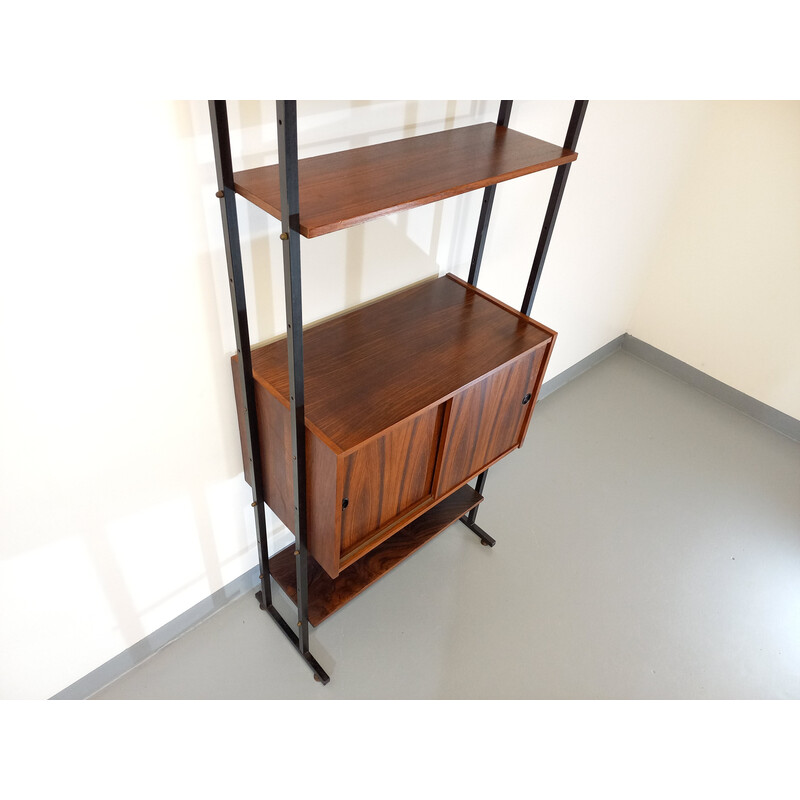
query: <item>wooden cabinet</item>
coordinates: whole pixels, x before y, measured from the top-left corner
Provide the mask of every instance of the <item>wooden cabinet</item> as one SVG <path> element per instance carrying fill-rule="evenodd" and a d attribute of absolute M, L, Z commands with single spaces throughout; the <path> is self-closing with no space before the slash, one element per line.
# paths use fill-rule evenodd
<path fill-rule="evenodd" d="M 522 444 L 556 334 L 450 274 L 415 286 L 311 327 L 304 332 L 308 547 L 313 558 L 332 580 L 449 497 L 491 464 Z M 282 339 L 252 350 L 265 500 L 291 531 L 294 521 L 286 341 Z M 237 392 L 240 427 L 244 447 L 242 406 Z"/>

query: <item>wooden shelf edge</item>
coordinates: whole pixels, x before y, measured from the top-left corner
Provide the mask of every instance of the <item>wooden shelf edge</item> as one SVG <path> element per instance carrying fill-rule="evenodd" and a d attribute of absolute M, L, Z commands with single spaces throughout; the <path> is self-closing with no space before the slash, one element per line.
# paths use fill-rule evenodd
<path fill-rule="evenodd" d="M 426 512 L 341 573 L 336 579 L 331 579 L 317 562 L 309 555 L 308 562 L 309 620 L 312 626 L 318 625 L 343 606 L 480 503 L 484 498 L 467 484 Z M 293 602 L 297 601 L 295 551 L 293 545 L 272 556 L 269 561 L 270 574 Z"/>
<path fill-rule="evenodd" d="M 479 123 L 301 159 L 297 162 L 300 175 L 300 212 L 297 229 L 303 237 L 312 238 L 342 230 L 391 214 L 436 202 L 464 193 L 569 163 L 578 158 L 578 153 L 510 128 L 497 126 L 493 123 Z M 281 218 L 278 166 L 274 164 L 234 172 L 235 192 L 276 218 Z M 463 159 L 464 167 L 455 171 L 448 158 Z M 397 182 L 397 176 L 415 171 L 413 180 Z M 443 163 L 447 166 L 438 181 L 437 167 Z M 363 174 L 370 174 L 381 180 L 364 181 Z M 376 185 L 389 187 L 389 191 L 375 190 Z M 333 189 L 338 185 L 346 190 Z"/>

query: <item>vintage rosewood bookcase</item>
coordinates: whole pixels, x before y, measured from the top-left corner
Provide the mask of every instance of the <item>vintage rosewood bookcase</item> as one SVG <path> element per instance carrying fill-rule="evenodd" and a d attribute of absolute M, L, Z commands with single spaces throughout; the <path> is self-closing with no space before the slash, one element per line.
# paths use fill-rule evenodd
<path fill-rule="evenodd" d="M 257 598 L 323 684 L 330 678 L 309 650 L 309 631 L 441 531 L 460 520 L 489 547 L 496 541 L 475 522 L 489 466 L 522 444 L 557 334 L 529 317 L 588 102 L 575 101 L 563 148 L 510 129 L 511 101 L 501 101 L 498 122 L 473 125 L 298 161 L 296 101 L 277 101 L 278 165 L 233 172 L 226 101 L 209 102 L 237 349 L 232 363 L 245 477 L 252 489 L 261 576 Z M 424 282 L 303 330 L 300 255 L 300 236 L 311 238 L 479 188 L 485 190 L 467 282 L 450 275 Z M 554 183 L 520 312 L 476 288 L 497 183 L 556 166 Z M 251 349 L 236 210 L 236 193 L 282 221 L 287 338 Z M 268 558 L 265 503 L 294 534 L 296 544 Z M 273 606 L 271 577 L 297 606 L 297 626 L 291 626 Z"/>

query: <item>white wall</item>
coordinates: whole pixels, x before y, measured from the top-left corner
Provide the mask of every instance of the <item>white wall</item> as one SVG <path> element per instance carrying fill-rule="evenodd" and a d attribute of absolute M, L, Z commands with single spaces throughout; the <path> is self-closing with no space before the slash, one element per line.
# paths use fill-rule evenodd
<path fill-rule="evenodd" d="M 0 565 L 0 697 L 48 697 L 171 619 L 252 566 L 253 548 L 246 512 L 248 495 L 237 476 L 241 464 L 227 425 L 231 409 L 226 364 L 228 320 L 218 316 L 218 231 L 206 228 L 204 190 L 210 170 L 204 136 L 194 134 L 190 104 L 107 101 L 95 107 L 62 107 L 49 101 L 25 110 L 7 185 L 23 185 L 19 212 L 7 205 L 3 242 L 3 288 L 0 294 L 3 356 L 0 474 L 2 546 Z"/>
<path fill-rule="evenodd" d="M 579 142 L 579 157 L 572 167 L 532 314 L 560 332 L 547 377 L 553 377 L 625 331 L 646 280 L 650 254 L 659 236 L 665 213 L 678 189 L 683 166 L 692 147 L 692 131 L 702 110 L 691 104 L 667 102 L 608 102 L 590 101 Z M 521 301 L 552 182 L 535 174 L 499 186 L 487 245 L 486 270 L 481 277 L 481 287 L 515 306 Z M 569 109 L 560 104 L 522 103 L 512 113 L 512 125 L 551 141 L 561 141 Z"/>
<path fill-rule="evenodd" d="M 734 102 L 694 103 L 696 123 L 691 150 L 679 174 L 679 184 L 648 257 L 652 267 L 628 332 L 731 386 L 795 418 L 800 418 L 800 102 Z"/>
<path fill-rule="evenodd" d="M 3 147 L 19 157 L 6 168 L 7 185 L 25 188 L 6 205 L 0 314 L 3 386 L 0 398 L 0 652 L 0 697 L 48 698 L 240 575 L 257 563 L 249 495 L 243 480 L 229 364 L 234 342 L 206 103 L 105 100 L 98 105 L 29 104 L 21 133 Z M 701 104 L 592 102 L 587 117 L 533 314 L 561 333 L 547 377 L 556 375 L 627 329 L 662 237 L 663 220 L 684 188 L 684 173 L 697 145 L 692 134 L 709 113 Z M 423 278 L 451 270 L 466 277 L 481 196 L 476 192 L 306 242 L 303 247 L 306 322 Z M 300 156 L 496 118 L 497 102 L 300 102 Z M 480 285 L 512 305 L 519 306 L 554 172 L 522 178 L 499 187 Z M 278 221 L 240 201 L 239 208 L 254 341 L 274 336 L 284 326 Z M 236 169 L 275 161 L 274 112 L 271 103 L 232 103 L 231 112 Z M 512 126 L 551 141 L 563 140 L 572 102 L 517 102 L 512 113 Z M 284 535 L 273 519 L 273 539 Z"/>

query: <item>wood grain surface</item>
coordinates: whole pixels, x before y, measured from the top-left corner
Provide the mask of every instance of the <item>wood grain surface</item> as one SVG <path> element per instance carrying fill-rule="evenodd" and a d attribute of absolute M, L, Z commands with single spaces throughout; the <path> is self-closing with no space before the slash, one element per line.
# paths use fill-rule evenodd
<path fill-rule="evenodd" d="M 381 529 L 390 524 L 404 512 L 432 495 L 432 479 L 441 429 L 443 406 L 437 406 L 400 423 L 343 458 L 343 498 L 347 498 L 347 507 L 342 510 L 341 550 L 343 555 Z"/>
<path fill-rule="evenodd" d="M 464 486 L 342 572 L 334 580 L 310 557 L 308 564 L 309 586 L 309 622 L 316 626 L 441 532 L 482 501 L 482 496 L 469 486 Z M 296 603 L 296 571 L 294 547 L 289 547 L 272 557 L 269 562 L 271 574 L 292 601 Z"/>
<path fill-rule="evenodd" d="M 484 123 L 299 160 L 300 233 L 309 238 L 343 229 L 389 213 L 412 208 L 520 176 L 574 161 L 577 153 L 508 128 Z M 277 164 L 238 172 L 234 174 L 235 191 L 280 220 L 280 196 Z"/>
<path fill-rule="evenodd" d="M 292 458 L 289 409 L 270 393 L 256 386 L 257 414 L 262 467 L 262 485 L 266 504 L 293 534 L 295 530 L 293 464 Z M 339 572 L 340 553 L 337 523 L 337 456 L 311 432 L 306 433 L 306 470 L 307 540 L 309 550 L 331 575 L 335 576 Z M 245 460 L 244 429 L 244 417 L 238 378 L 237 358 L 233 356 L 232 363 L 237 414 L 246 482 L 252 484 L 251 470 Z"/>
<path fill-rule="evenodd" d="M 437 491 L 440 495 L 467 480 L 501 455 L 519 445 L 523 431 L 523 426 L 535 387 L 543 352 L 538 350 L 511 363 L 479 383 L 460 392 L 452 399 L 447 421 L 447 429 L 444 435 L 442 463 Z M 525 396 L 531 394 L 528 403 L 522 404 Z"/>
<path fill-rule="evenodd" d="M 426 408 L 439 403 L 508 362 L 553 340 L 555 333 L 521 314 L 511 313 L 476 290 L 449 275 L 413 287 L 305 330 L 304 335 L 306 424 L 336 452 L 345 453 Z M 253 350 L 253 368 L 256 381 L 288 407 L 288 376 L 286 342 L 284 338 Z"/>

